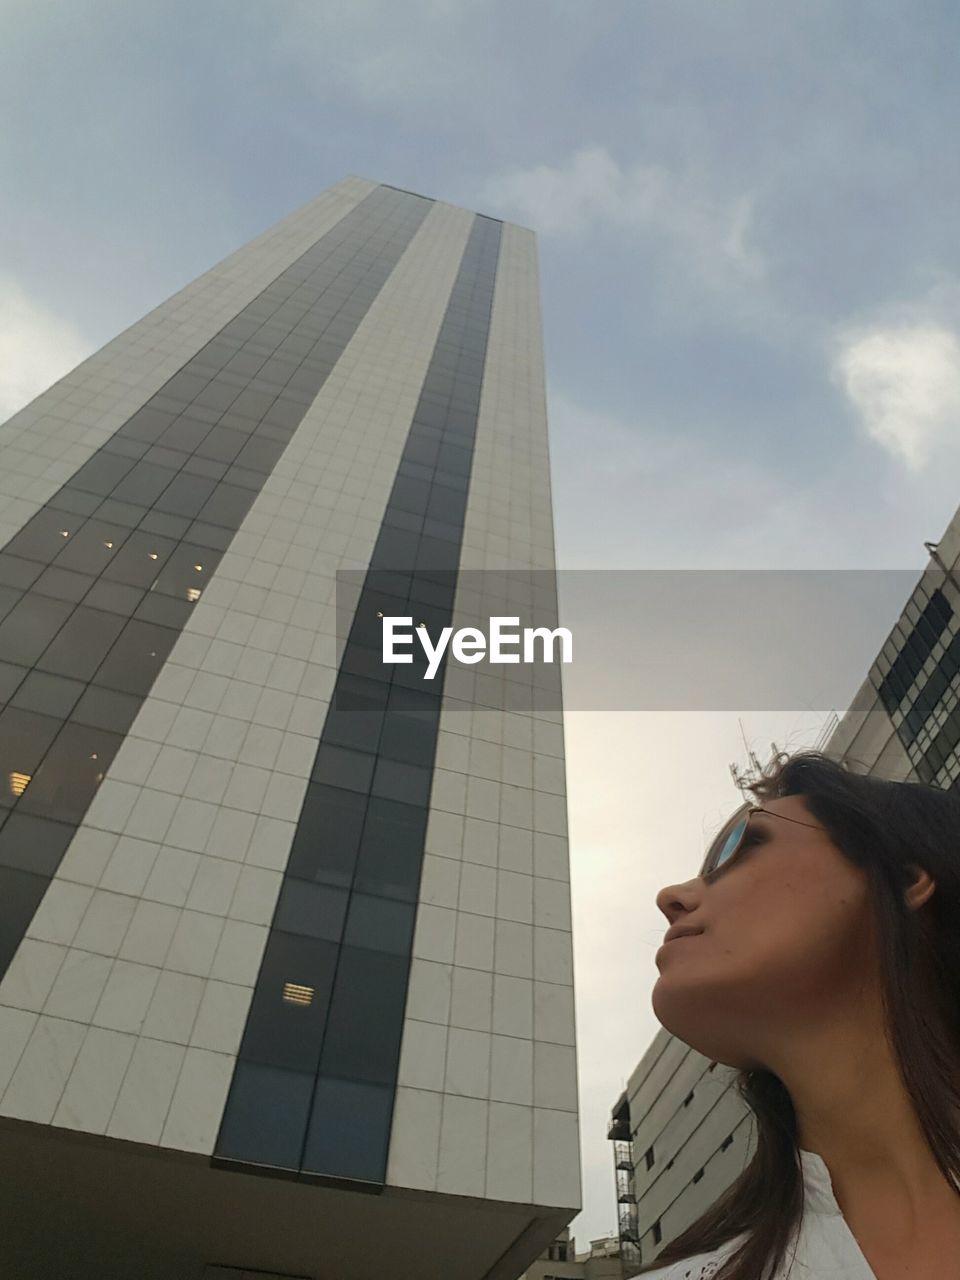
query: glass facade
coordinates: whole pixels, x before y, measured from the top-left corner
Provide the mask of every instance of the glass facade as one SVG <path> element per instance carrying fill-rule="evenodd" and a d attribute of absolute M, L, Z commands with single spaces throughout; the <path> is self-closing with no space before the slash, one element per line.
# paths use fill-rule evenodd
<path fill-rule="evenodd" d="M 396 474 L 342 658 L 331 708 L 322 733 L 250 1012 L 216 1150 L 218 1158 L 279 1166 L 292 1172 L 383 1183 L 385 1172 L 430 789 L 443 689 L 442 677 L 425 693 L 422 678 L 425 659 L 390 668 L 380 661 L 380 615 L 413 615 L 437 628 L 451 621 L 498 257 L 500 222 L 477 216 L 468 240 Z M 257 1120 L 276 1106 L 287 1116 L 282 1143 Z"/>
<path fill-rule="evenodd" d="M 21 1252 L 40 1251 L 51 1274 L 84 1227 L 100 1275 L 120 1222 L 132 1224 L 130 1275 L 199 1276 L 205 1265 L 304 1275 L 332 1265 L 343 1280 L 366 1280 L 382 1262 L 384 1238 L 405 1280 L 515 1274 L 560 1231 L 579 1205 L 579 1135 L 562 717 L 557 670 L 489 672 L 451 658 L 427 681 L 419 644 L 410 665 L 383 664 L 381 614 L 396 613 L 436 630 L 506 612 L 555 626 L 554 548 L 535 236 L 527 229 L 353 176 L 324 192 L 157 307 L 21 411 L 0 433 L 0 1123 Z M 52 1147 L 63 1177 L 48 1180 Z"/>
<path fill-rule="evenodd" d="M 244 517 L 339 357 L 432 205 L 430 200 L 378 187 L 238 314 L 109 439 L 0 552 L 0 902 L 0 975 L 6 969 L 69 843 L 133 720 Z"/>
<path fill-rule="evenodd" d="M 869 674 L 871 680 L 921 780 L 949 787 L 960 774 L 960 639 L 956 614 L 941 586 L 932 587 L 922 579 Z"/>

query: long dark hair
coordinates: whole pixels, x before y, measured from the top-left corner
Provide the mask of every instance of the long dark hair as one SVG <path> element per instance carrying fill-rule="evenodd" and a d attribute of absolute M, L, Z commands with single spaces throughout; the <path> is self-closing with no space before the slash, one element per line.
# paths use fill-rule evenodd
<path fill-rule="evenodd" d="M 820 752 L 806 751 L 789 755 L 781 752 L 748 788 L 759 802 L 799 794 L 841 853 L 866 873 L 877 929 L 882 994 L 888 1034 L 904 1083 L 937 1164 L 948 1180 L 960 1186 L 960 794 L 921 783 L 888 781 L 851 770 Z M 794 1107 L 787 1089 L 774 1073 L 762 1069 L 738 1072 L 735 1086 L 756 1119 L 756 1152 L 739 1177 L 707 1211 L 636 1274 L 715 1249 L 745 1232 L 748 1238 L 727 1259 L 713 1280 L 765 1280 L 779 1268 L 803 1213 L 803 1184 Z M 911 865 L 925 869 L 937 885 L 928 901 L 913 911 L 905 903 L 904 890 L 916 878 Z"/>

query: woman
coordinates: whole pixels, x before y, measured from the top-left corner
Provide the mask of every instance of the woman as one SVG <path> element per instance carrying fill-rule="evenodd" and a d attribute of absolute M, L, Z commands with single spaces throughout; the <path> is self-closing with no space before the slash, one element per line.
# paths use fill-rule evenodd
<path fill-rule="evenodd" d="M 737 811 L 712 843 L 698 877 L 662 890 L 656 900 L 671 926 L 658 953 L 653 1009 L 667 1029 L 705 1056 L 738 1069 L 738 1088 L 755 1116 L 756 1154 L 725 1194 L 639 1273 L 667 1280 L 801 1280 L 921 1280 L 960 1277 L 960 795 L 921 784 L 889 782 L 855 773 L 815 751 L 780 757 L 750 789 L 757 803 Z"/>

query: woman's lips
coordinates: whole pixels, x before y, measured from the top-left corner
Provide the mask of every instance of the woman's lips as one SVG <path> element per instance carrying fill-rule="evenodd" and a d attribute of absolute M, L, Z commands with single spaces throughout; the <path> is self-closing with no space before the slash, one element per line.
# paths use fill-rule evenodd
<path fill-rule="evenodd" d="M 700 931 L 691 931 L 683 933 L 676 934 L 671 938 L 667 938 L 661 945 L 656 954 L 658 957 L 665 948 L 682 940 L 687 940 L 694 937 L 699 936 Z"/>

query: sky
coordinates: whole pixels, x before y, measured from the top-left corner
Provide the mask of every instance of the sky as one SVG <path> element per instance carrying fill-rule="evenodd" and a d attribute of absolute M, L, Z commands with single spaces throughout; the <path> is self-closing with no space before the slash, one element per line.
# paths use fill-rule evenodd
<path fill-rule="evenodd" d="M 0 173 L 0 418 L 14 411 L 83 358 L 208 267 L 342 177 L 353 173 L 534 227 L 539 243 L 558 561 L 562 570 L 920 570 L 960 502 L 960 239 L 957 235 L 960 10 L 946 0 L 724 0 L 269 0 L 75 0 L 59 6 L 0 0 Z M 705 841 L 739 799 L 727 767 L 775 743 L 790 750 L 814 742 L 837 703 L 807 691 L 786 708 L 709 709 L 678 698 L 677 709 L 571 710 L 566 718 L 584 1166 L 584 1211 L 572 1226 L 581 1243 L 614 1229 L 616 1215 L 606 1117 L 657 1025 L 650 1009 L 654 953 L 667 924 L 652 902 L 661 885 L 694 875 Z M 702 645 L 715 662 L 706 614 Z M 868 662 L 885 635 L 867 636 Z"/>

